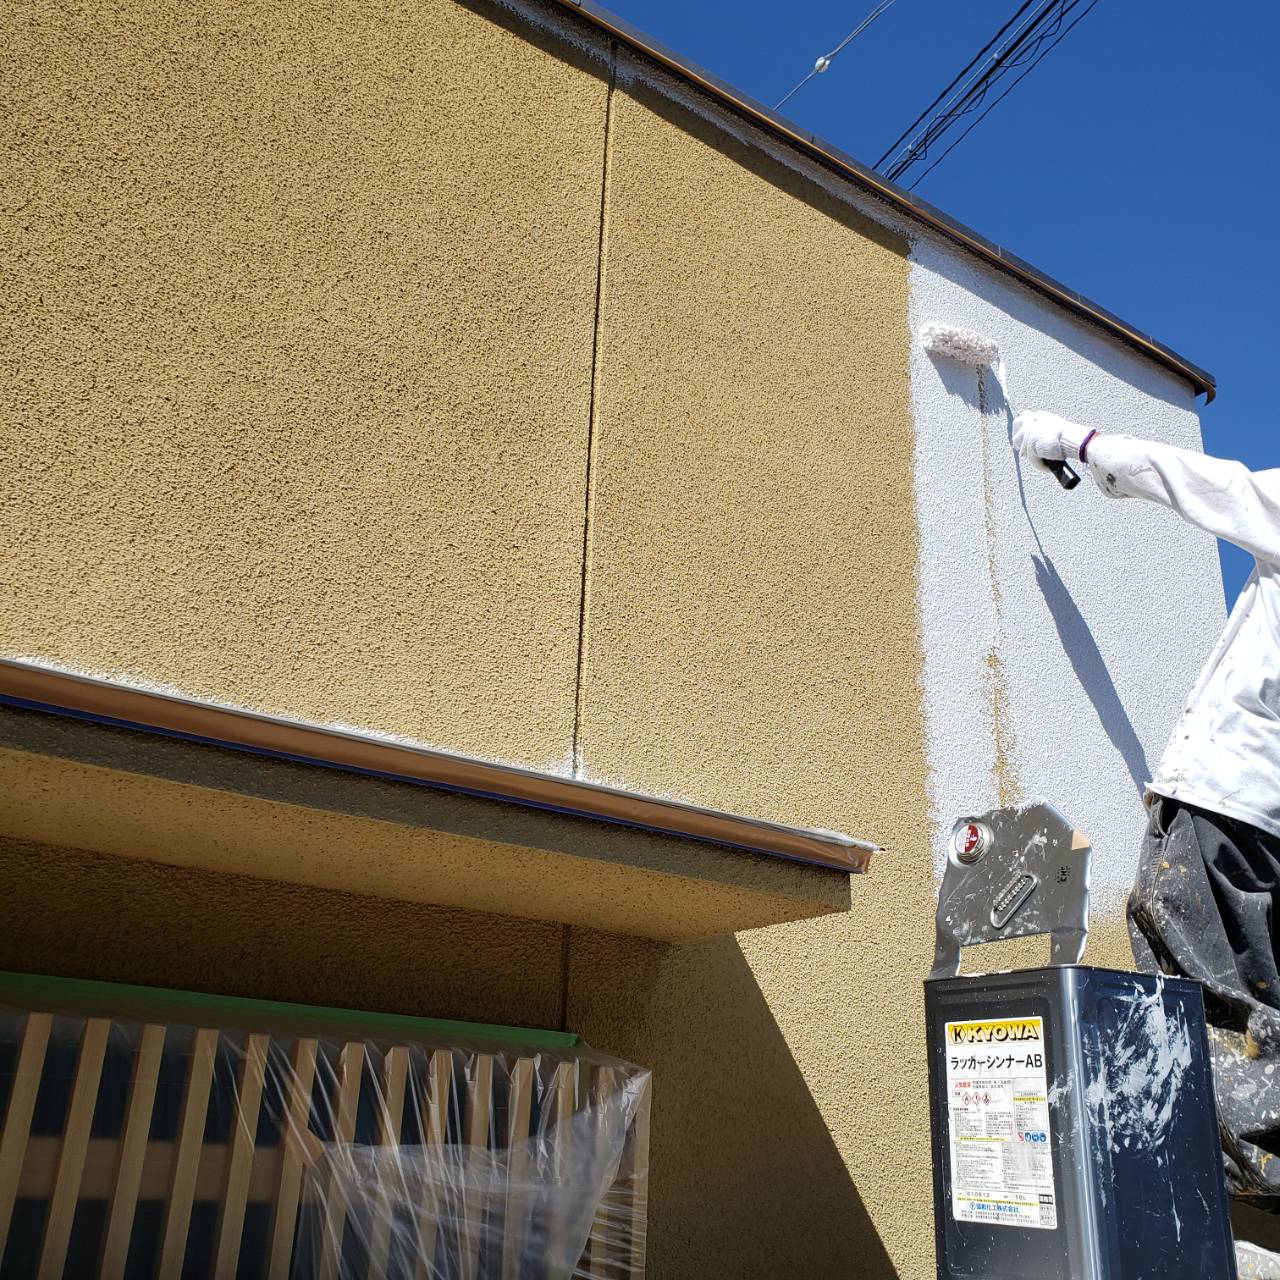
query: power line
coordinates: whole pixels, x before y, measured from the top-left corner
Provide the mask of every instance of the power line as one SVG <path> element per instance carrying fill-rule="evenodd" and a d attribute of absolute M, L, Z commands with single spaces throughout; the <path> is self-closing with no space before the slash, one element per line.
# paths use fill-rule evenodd
<path fill-rule="evenodd" d="M 1095 6 L 1098 0 L 1089 0 L 1084 10 L 1064 27 L 1065 19 L 1086 0 L 1040 0 L 1039 6 L 1025 21 L 1021 21 L 1032 1 L 1027 0 L 973 59 L 895 141 L 875 165 L 878 169 L 894 156 L 884 173 L 892 180 L 899 180 L 913 165 L 927 157 L 930 147 L 939 141 L 958 121 L 983 106 L 992 87 L 1013 69 L 1026 68 L 912 184 L 913 188 L 938 165 L 1063 39 Z M 913 135 L 913 130 L 928 117 L 926 125 Z M 900 150 L 896 150 L 908 137 L 911 141 Z M 987 59 L 978 71 L 973 69 Z M 934 112 L 945 98 L 945 104 Z"/>
<path fill-rule="evenodd" d="M 1099 0 L 1090 0 L 1085 9 L 1063 30 L 1052 41 L 1016 79 L 992 102 L 986 108 L 951 145 L 920 174 L 911 185 L 912 190 L 957 147 L 1016 86 L 1044 59 L 1097 4 Z"/>
<path fill-rule="evenodd" d="M 992 38 L 915 119 L 889 146 L 872 167 L 878 170 L 912 134 L 915 130 L 943 100 L 979 62 L 1036 0 L 1026 0 Z"/>
<path fill-rule="evenodd" d="M 834 58 L 894 4 L 897 0 L 883 0 L 830 52 L 819 57 L 811 70 L 776 103 L 774 109 L 779 109 L 811 79 L 827 70 Z"/>
<path fill-rule="evenodd" d="M 1063 0 L 1040 0 L 1036 10 L 997 50 L 984 65 L 967 79 L 891 162 L 885 174 L 895 180 L 901 177 L 912 164 L 927 155 L 929 147 L 958 119 L 980 106 L 989 88 L 1010 66 L 1020 65 L 1029 47 L 1034 52 L 1043 36 L 1043 29 L 1055 10 L 1061 19 Z M 1025 4 L 1003 29 L 1007 31 L 1025 10 Z M 1079 0 L 1064 0 L 1070 5 Z"/>

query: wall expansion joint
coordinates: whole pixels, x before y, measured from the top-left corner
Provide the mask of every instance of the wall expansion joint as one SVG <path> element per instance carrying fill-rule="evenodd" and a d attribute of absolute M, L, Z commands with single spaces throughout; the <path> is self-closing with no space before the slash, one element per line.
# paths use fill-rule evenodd
<path fill-rule="evenodd" d="M 588 427 L 585 466 L 585 486 L 574 713 L 571 752 L 573 777 L 583 776 L 582 729 L 589 634 L 589 605 L 594 507 L 595 466 L 599 424 L 599 393 L 603 355 L 602 326 L 607 241 L 608 205 L 613 119 L 613 103 L 616 81 L 618 44 L 613 40 L 610 45 L 609 77 L 606 92 L 602 151 L 597 254 L 588 412 Z"/>

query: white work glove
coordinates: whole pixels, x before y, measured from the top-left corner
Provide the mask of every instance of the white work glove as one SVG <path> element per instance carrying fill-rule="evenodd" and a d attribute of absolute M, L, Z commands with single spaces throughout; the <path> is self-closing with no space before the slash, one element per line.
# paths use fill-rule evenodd
<path fill-rule="evenodd" d="M 1029 466 L 1047 471 L 1046 462 L 1078 460 L 1081 445 L 1090 434 L 1090 429 L 1071 422 L 1049 411 L 1027 410 L 1018 414 L 1013 422 L 1012 445 Z"/>

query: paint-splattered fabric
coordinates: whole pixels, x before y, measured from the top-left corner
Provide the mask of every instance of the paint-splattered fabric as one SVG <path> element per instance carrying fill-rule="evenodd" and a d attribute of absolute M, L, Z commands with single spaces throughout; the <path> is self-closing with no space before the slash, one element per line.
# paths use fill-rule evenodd
<path fill-rule="evenodd" d="M 1239 1280 L 1280 1280 L 1280 1255 L 1245 1242 L 1237 1241 L 1235 1247 Z"/>
<path fill-rule="evenodd" d="M 1248 824 L 1172 800 L 1155 799 L 1129 907 L 1130 935 L 1139 969 L 1194 978 L 1203 983 L 1226 1176 L 1230 1192 L 1272 1212 L 1280 1212 L 1280 994 L 1276 925 L 1280 918 L 1280 839 Z"/>

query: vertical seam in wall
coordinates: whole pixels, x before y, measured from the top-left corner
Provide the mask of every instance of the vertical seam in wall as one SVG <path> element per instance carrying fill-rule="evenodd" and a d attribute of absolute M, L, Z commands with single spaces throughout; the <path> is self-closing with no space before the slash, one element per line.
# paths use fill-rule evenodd
<path fill-rule="evenodd" d="M 571 755 L 573 777 L 582 776 L 582 748 L 581 739 L 588 637 L 588 609 L 594 504 L 595 465 L 598 429 L 598 397 L 601 361 L 601 339 L 610 158 L 612 135 L 612 105 L 615 86 L 618 46 L 611 41 L 609 75 L 606 96 L 601 171 L 597 255 L 588 417 L 588 439 L 587 443 L 576 670 Z"/>

